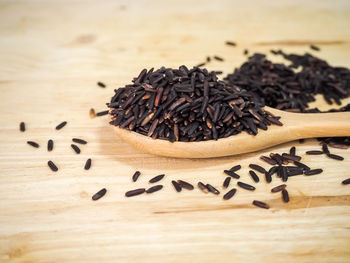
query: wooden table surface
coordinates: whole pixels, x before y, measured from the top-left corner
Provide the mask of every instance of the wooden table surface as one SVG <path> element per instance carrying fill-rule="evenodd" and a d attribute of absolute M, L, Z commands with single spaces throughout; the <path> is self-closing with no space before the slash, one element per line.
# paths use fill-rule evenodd
<path fill-rule="evenodd" d="M 105 104 L 113 94 L 113 89 L 125 85 L 144 68 L 165 66 L 176 67 L 182 64 L 191 66 L 202 62 L 207 55 L 218 55 L 226 58 L 224 62 L 213 61 L 207 68 L 230 72 L 244 61 L 243 50 L 267 53 L 271 48 L 282 48 L 288 52 L 312 52 L 332 64 L 350 67 L 350 1 L 136 1 L 8 1 L 0 1 L 0 262 L 223 262 L 350 262 L 350 187 L 341 185 L 342 180 L 350 177 L 350 150 L 331 149 L 346 158 L 341 162 L 329 159 L 324 156 L 306 156 L 304 151 L 321 148 L 315 140 L 308 140 L 303 144 L 292 142 L 259 152 L 235 156 L 202 160 L 164 158 L 142 153 L 132 148 L 115 136 L 106 116 L 90 120 L 89 109 L 104 110 Z M 221 185 L 225 177 L 222 171 L 236 164 L 241 164 L 243 168 L 239 173 L 245 182 L 252 183 L 248 173 L 248 163 L 264 164 L 257 158 L 263 153 L 287 151 L 294 144 L 305 163 L 315 168 L 323 168 L 325 173 L 311 177 L 300 176 L 292 178 L 287 182 L 291 200 L 289 204 L 283 204 L 279 194 L 270 194 L 271 187 L 281 184 L 277 178 L 269 185 L 264 182 L 256 184 L 257 190 L 253 193 L 239 189 L 235 197 L 227 202 L 214 195 L 201 193 L 198 189 L 176 193 L 169 182 L 174 179 L 182 179 L 194 183 L 200 180 L 212 184 L 222 190 Z M 148 180 L 153 176 L 165 172 L 164 190 L 148 196 L 144 195 L 127 199 L 123 194 L 130 189 L 148 186 Z M 85 138 L 89 144 L 81 146 L 82 154 L 76 155 L 70 147 L 72 137 Z M 250 203 L 255 199 L 265 201 L 271 205 L 271 209 L 265 210 L 254 207 Z M 90 197 L 104 186 L 107 190 L 106 196 L 94 203 Z M 47 160 L 53 160 L 60 169 L 54 174 L 47 166 Z M 131 176 L 136 169 L 143 172 L 138 182 L 132 183 Z M 53 152 L 46 152 L 47 139 L 54 139 L 55 145 Z M 88 172 L 83 169 L 86 158 L 92 158 L 92 167 Z M 38 150 L 26 144 L 27 139 L 41 143 Z M 68 125 L 58 132 L 54 127 L 62 121 L 68 121 Z M 18 125 L 23 120 L 27 125 L 26 133 L 19 132 Z M 310 42 L 320 46 L 321 52 L 314 52 L 309 49 Z M 237 47 L 230 47 L 223 44 L 227 40 L 237 41 Z M 107 86 L 104 90 L 96 85 L 96 81 L 104 81 Z M 321 99 L 316 105 L 327 108 Z"/>

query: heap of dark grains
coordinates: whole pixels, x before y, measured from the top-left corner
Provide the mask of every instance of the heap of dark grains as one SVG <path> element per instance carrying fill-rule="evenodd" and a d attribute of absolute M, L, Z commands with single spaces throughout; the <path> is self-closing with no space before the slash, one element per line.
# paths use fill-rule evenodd
<path fill-rule="evenodd" d="M 256 95 L 256 97 L 268 106 L 283 110 L 299 112 L 305 112 L 308 106 L 308 103 L 315 100 L 314 95 L 322 94 L 327 103 L 331 104 L 334 102 L 340 105 L 340 100 L 350 95 L 350 70 L 346 68 L 330 66 L 327 62 L 311 55 L 307 53 L 303 55 L 287 54 L 279 50 L 272 53 L 281 55 L 292 63 L 288 66 L 283 64 L 276 64 L 266 59 L 266 56 L 262 54 L 255 54 L 239 68 L 224 79 L 231 85 L 236 85 L 249 91 Z M 295 68 L 301 68 L 297 72 Z"/>
<path fill-rule="evenodd" d="M 145 69 L 133 80 L 133 84 L 117 89 L 108 106 L 112 117 L 110 124 L 136 132 L 150 137 L 168 140 L 172 142 L 177 141 L 202 141 L 223 138 L 245 131 L 253 135 L 257 134 L 259 128 L 265 130 L 272 124 L 281 125 L 279 117 L 275 117 L 261 108 L 262 104 L 249 92 L 236 86 L 232 87 L 217 79 L 215 72 L 209 72 L 205 69 L 195 67 L 190 70 L 184 66 L 180 66 L 178 70 L 163 67 L 155 71 L 152 69 L 148 71 Z"/>

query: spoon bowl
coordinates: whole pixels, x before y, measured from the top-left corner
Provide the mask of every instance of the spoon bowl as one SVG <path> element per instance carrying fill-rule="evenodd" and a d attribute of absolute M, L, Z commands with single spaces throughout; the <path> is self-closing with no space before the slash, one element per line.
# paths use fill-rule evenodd
<path fill-rule="evenodd" d="M 225 138 L 214 140 L 195 142 L 172 142 L 165 140 L 152 138 L 123 128 L 115 127 L 116 134 L 126 142 L 138 149 L 142 151 L 157 155 L 180 158 L 206 158 L 227 156 L 251 152 L 259 150 L 290 141 L 303 138 L 325 137 L 350 136 L 350 112 L 322 113 L 293 113 L 274 109 L 266 106 L 264 109 L 276 116 L 280 116 L 283 126 L 270 125 L 266 131 L 260 129 L 257 135 L 253 136 L 245 132 Z"/>

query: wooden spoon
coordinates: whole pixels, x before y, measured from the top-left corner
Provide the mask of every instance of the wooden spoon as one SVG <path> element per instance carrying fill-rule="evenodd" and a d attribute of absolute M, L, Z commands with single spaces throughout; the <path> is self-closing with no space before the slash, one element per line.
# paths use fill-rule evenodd
<path fill-rule="evenodd" d="M 350 112 L 326 113 L 313 113 L 307 114 L 286 112 L 267 107 L 263 108 L 276 116 L 281 116 L 280 120 L 284 126 L 279 126 L 273 125 L 269 126 L 267 131 L 259 129 L 258 133 L 255 137 L 245 132 L 222 139 L 197 142 L 171 142 L 164 140 L 151 138 L 141 134 L 117 127 L 115 127 L 116 133 L 126 142 L 132 145 L 136 148 L 142 151 L 157 155 L 181 158 L 203 158 L 227 156 L 255 151 L 286 142 L 302 138 L 348 136 L 350 136 Z"/>

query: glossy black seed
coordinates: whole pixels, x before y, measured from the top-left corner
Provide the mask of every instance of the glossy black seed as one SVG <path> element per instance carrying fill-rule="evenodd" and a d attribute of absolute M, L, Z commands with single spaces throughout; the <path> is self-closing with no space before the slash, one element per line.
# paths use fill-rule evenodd
<path fill-rule="evenodd" d="M 241 177 L 239 175 L 234 172 L 230 170 L 224 170 L 224 173 L 234 178 L 238 179 Z"/>
<path fill-rule="evenodd" d="M 260 159 L 271 165 L 274 165 L 278 163 L 274 160 L 266 156 L 260 156 Z"/>
<path fill-rule="evenodd" d="M 103 197 L 106 193 L 107 192 L 106 188 L 104 188 L 102 189 L 93 195 L 92 198 L 93 201 L 96 201 Z"/>
<path fill-rule="evenodd" d="M 237 190 L 238 189 L 234 188 L 232 189 L 226 193 L 223 197 L 224 200 L 228 200 L 232 198 L 235 194 Z"/>
<path fill-rule="evenodd" d="M 310 45 L 310 47 L 311 49 L 316 51 L 320 51 L 320 48 L 319 47 L 314 45 Z"/>
<path fill-rule="evenodd" d="M 265 174 L 265 179 L 267 183 L 271 183 L 272 179 L 272 177 L 270 173 L 268 172 L 266 173 Z"/>
<path fill-rule="evenodd" d="M 271 189 L 271 192 L 274 193 L 279 192 L 286 188 L 287 185 L 286 184 L 282 184 L 280 185 L 279 185 Z"/>
<path fill-rule="evenodd" d="M 53 140 L 49 139 L 51 140 L 48 140 L 47 146 L 47 150 L 50 151 L 54 150 L 53 149 L 53 145 L 54 146 Z"/>
<path fill-rule="evenodd" d="M 153 186 L 146 190 L 146 193 L 153 193 L 162 189 L 163 187 L 163 185 L 157 185 Z"/>
<path fill-rule="evenodd" d="M 77 145 L 73 144 L 71 144 L 72 149 L 74 150 L 76 154 L 80 154 L 81 150 L 80 149 Z"/>
<path fill-rule="evenodd" d="M 149 183 L 154 183 L 159 181 L 163 179 L 165 175 L 166 174 L 161 174 L 159 175 L 158 175 L 149 180 Z"/>
<path fill-rule="evenodd" d="M 342 184 L 346 185 L 350 184 L 350 178 L 344 180 L 343 179 Z"/>
<path fill-rule="evenodd" d="M 231 180 L 231 177 L 226 177 L 223 183 L 223 188 L 228 188 L 229 185 Z"/>
<path fill-rule="evenodd" d="M 252 178 L 254 181 L 255 182 L 259 182 L 259 177 L 258 176 L 254 171 L 250 170 L 249 173 Z"/>
<path fill-rule="evenodd" d="M 341 161 L 344 160 L 344 157 L 338 155 L 332 154 L 327 154 L 328 157 L 332 159 L 339 160 Z"/>
<path fill-rule="evenodd" d="M 282 192 L 282 198 L 285 203 L 288 203 L 289 201 L 289 195 L 287 190 L 285 189 L 283 189 Z"/>
<path fill-rule="evenodd" d="M 311 169 L 313 170 L 308 170 L 304 172 L 304 174 L 310 176 L 310 175 L 314 175 L 322 173 L 324 171 L 321 169 Z"/>
<path fill-rule="evenodd" d="M 232 41 L 226 41 L 225 44 L 231 46 L 236 46 L 236 43 Z"/>
<path fill-rule="evenodd" d="M 25 124 L 26 123 L 22 122 L 20 124 L 20 131 L 23 132 L 25 131 Z"/>
<path fill-rule="evenodd" d="M 292 155 L 284 153 L 282 154 L 282 158 L 288 161 L 300 161 L 301 159 L 301 157 L 300 156 Z"/>
<path fill-rule="evenodd" d="M 189 183 L 182 180 L 178 180 L 177 182 L 181 187 L 182 188 L 189 190 L 193 190 L 194 189 L 193 185 Z"/>
<path fill-rule="evenodd" d="M 258 165 L 254 164 L 249 164 L 249 167 L 252 169 L 257 171 L 261 173 L 266 173 L 267 171 L 262 167 Z"/>
<path fill-rule="evenodd" d="M 177 192 L 181 192 L 182 188 L 181 185 L 176 182 L 177 181 L 172 180 L 172 183 L 174 187 Z"/>
<path fill-rule="evenodd" d="M 56 126 L 56 130 L 59 130 L 63 128 L 67 123 L 65 120 L 64 122 L 63 122 Z"/>
<path fill-rule="evenodd" d="M 293 145 L 290 149 L 289 154 L 294 156 L 295 154 L 296 156 L 296 147 L 294 146 Z"/>
<path fill-rule="evenodd" d="M 223 61 L 225 60 L 221 57 L 215 55 L 213 58 L 218 61 Z"/>
<path fill-rule="evenodd" d="M 77 138 L 73 138 L 72 141 L 76 143 L 83 144 L 87 144 L 87 141 L 86 141 L 82 139 Z"/>
<path fill-rule="evenodd" d="M 255 200 L 251 203 L 254 205 L 260 208 L 268 209 L 270 208 L 269 205 L 261 201 Z"/>
<path fill-rule="evenodd" d="M 145 191 L 145 188 L 138 188 L 140 189 L 131 190 L 126 192 L 125 195 L 126 197 L 130 197 L 138 195 L 145 193 L 146 189 Z"/>
<path fill-rule="evenodd" d="M 108 114 L 109 112 L 109 110 L 105 110 L 107 111 L 103 111 L 96 113 L 96 116 L 103 116 Z"/>
<path fill-rule="evenodd" d="M 133 175 L 132 177 L 132 181 L 135 182 L 136 182 L 141 174 L 141 172 L 140 171 L 136 171 Z"/>
<path fill-rule="evenodd" d="M 39 144 L 33 141 L 27 141 L 27 144 L 35 148 L 39 148 Z"/>
<path fill-rule="evenodd" d="M 97 85 L 100 87 L 104 88 L 107 86 L 102 82 L 97 82 Z"/>
<path fill-rule="evenodd" d="M 56 165 L 51 161 L 48 161 L 48 165 L 51 170 L 55 172 L 59 170 L 58 169 Z"/>
<path fill-rule="evenodd" d="M 198 184 L 197 185 L 200 190 L 205 193 L 208 193 L 209 191 L 205 184 L 201 183 L 203 182 L 198 182 Z"/>
<path fill-rule="evenodd" d="M 322 146 L 323 153 L 328 154 L 330 154 L 328 147 L 326 143 L 323 143 Z"/>
<path fill-rule="evenodd" d="M 304 171 L 309 170 L 310 170 L 310 167 L 300 162 L 294 161 L 293 163 L 297 166 L 303 169 Z"/>
<path fill-rule="evenodd" d="M 234 172 L 235 172 L 241 169 L 241 165 L 237 165 L 233 166 L 233 167 L 228 170 Z"/>
<path fill-rule="evenodd" d="M 220 193 L 217 189 L 210 184 L 206 184 L 206 186 L 209 191 L 210 192 L 216 195 L 219 195 Z"/>
<path fill-rule="evenodd" d="M 254 191 L 255 189 L 255 187 L 245 183 L 241 182 L 237 182 L 237 185 L 242 188 L 247 190 Z"/>
<path fill-rule="evenodd" d="M 89 170 L 91 166 L 91 158 L 87 159 L 87 160 L 84 167 L 85 170 Z"/>
<path fill-rule="evenodd" d="M 323 151 L 313 150 L 309 150 L 311 151 L 306 151 L 306 154 L 309 155 L 321 155 L 325 153 Z"/>

